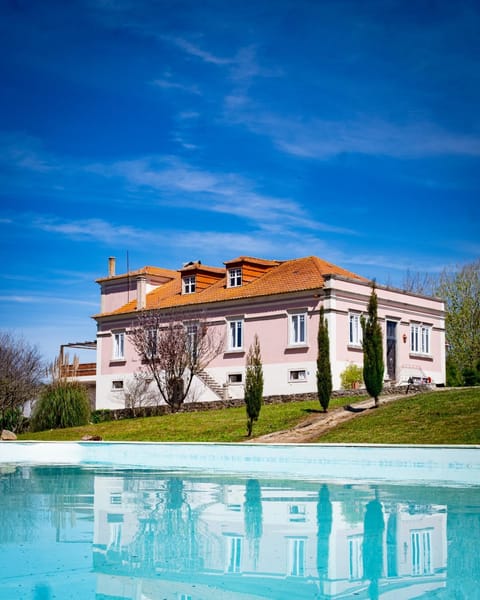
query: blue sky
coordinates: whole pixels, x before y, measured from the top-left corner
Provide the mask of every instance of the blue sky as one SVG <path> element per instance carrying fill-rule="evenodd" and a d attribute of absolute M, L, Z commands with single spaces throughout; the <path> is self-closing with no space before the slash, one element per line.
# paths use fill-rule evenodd
<path fill-rule="evenodd" d="M 1 257 L 0 328 L 12 330 L 36 345 L 51 360 L 62 343 L 95 339 L 95 322 L 89 317 L 99 310 L 99 289 L 94 279 L 107 275 L 107 257 L 117 256 L 117 273 L 132 268 L 153 265 L 176 269 L 191 259 L 218 266 L 240 254 L 280 260 L 314 254 L 382 283 L 401 284 L 407 271 L 435 272 L 479 258 L 480 122 L 480 5 L 476 1 L 239 0 L 149 0 L 7 0 L 0 3 L 0 246 Z"/>

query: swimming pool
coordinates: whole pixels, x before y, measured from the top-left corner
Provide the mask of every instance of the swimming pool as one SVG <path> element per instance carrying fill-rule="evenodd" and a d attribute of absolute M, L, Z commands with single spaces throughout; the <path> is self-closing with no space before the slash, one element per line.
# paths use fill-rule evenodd
<path fill-rule="evenodd" d="M 363 598 L 479 598 L 480 578 L 478 543 L 480 532 L 479 448 L 426 448 L 335 446 L 275 446 L 204 444 L 77 444 L 9 443 L 0 445 L 0 599 L 94 598 L 98 600 L 219 600 Z"/>

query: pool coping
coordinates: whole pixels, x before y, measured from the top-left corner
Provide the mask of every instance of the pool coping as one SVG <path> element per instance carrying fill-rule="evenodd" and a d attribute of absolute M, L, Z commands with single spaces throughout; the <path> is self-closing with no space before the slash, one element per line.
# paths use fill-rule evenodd
<path fill-rule="evenodd" d="M 272 444 L 177 442 L 97 442 L 5 441 L 0 444 L 0 467 L 4 464 L 65 465 L 86 465 L 121 468 L 134 468 L 211 473 L 229 473 L 270 477 L 289 477 L 320 481 L 330 480 L 408 482 L 418 483 L 425 482 L 447 485 L 480 485 L 480 445 L 447 446 L 427 445 L 337 444 Z"/>

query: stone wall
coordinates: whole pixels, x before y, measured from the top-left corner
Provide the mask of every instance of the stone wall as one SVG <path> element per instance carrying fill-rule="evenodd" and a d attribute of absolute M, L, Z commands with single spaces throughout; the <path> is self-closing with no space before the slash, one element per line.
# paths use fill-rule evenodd
<path fill-rule="evenodd" d="M 92 414 L 92 421 L 97 422 L 155 416 L 160 416 L 171 413 L 170 408 L 166 405 L 160 405 L 158 406 L 148 406 L 135 409 L 119 409 L 111 410 L 107 409 L 94 411 Z M 243 399 L 231 399 L 227 400 L 220 400 L 212 402 L 188 402 L 184 403 L 178 412 L 181 413 L 206 411 L 216 409 L 240 407 L 245 406 Z M 267 396 L 263 398 L 264 405 L 318 400 L 316 393 L 307 393 L 305 394 L 299 394 L 272 396 Z M 406 385 L 385 387 L 381 395 L 401 394 L 430 391 L 431 386 L 425 385 L 412 385 Z M 367 396 L 365 388 L 356 390 L 343 390 L 333 391 L 331 397 L 336 398 L 342 397 L 351 398 L 356 396 L 361 397 Z"/>

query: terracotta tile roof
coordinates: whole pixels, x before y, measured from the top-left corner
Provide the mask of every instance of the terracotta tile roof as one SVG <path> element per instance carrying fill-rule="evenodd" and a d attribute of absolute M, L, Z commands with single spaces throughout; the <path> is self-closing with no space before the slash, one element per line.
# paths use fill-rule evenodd
<path fill-rule="evenodd" d="M 127 273 L 110 276 L 103 277 L 96 280 L 97 284 L 106 281 L 126 278 L 129 277 L 134 277 L 140 275 L 144 275 L 157 276 L 171 278 L 175 277 L 176 271 L 168 269 L 151 266 L 144 266 L 144 267 L 131 271 Z"/>
<path fill-rule="evenodd" d="M 190 271 L 196 271 L 208 273 L 218 274 L 225 275 L 225 270 L 224 268 L 208 266 L 198 262 L 187 263 L 183 268 L 178 270 L 179 272 L 186 273 Z"/>
<path fill-rule="evenodd" d="M 257 264 L 263 266 L 275 266 L 281 263 L 283 261 L 270 260 L 247 256 L 240 256 L 236 258 L 225 262 L 224 263 L 226 266 L 234 264 L 243 263 Z"/>
<path fill-rule="evenodd" d="M 226 287 L 226 275 L 205 289 L 191 294 L 182 294 L 181 275 L 177 272 L 174 279 L 158 287 L 147 295 L 147 309 L 162 308 L 170 308 L 204 304 L 247 298 L 260 297 L 322 288 L 324 284 L 324 277 L 331 274 L 364 281 L 368 281 L 361 276 L 314 256 L 280 262 L 271 260 L 272 265 L 266 272 L 253 281 L 238 287 Z M 137 309 L 135 300 L 108 314 L 122 314 L 132 312 Z M 242 259 L 248 261 L 248 256 Z"/>

